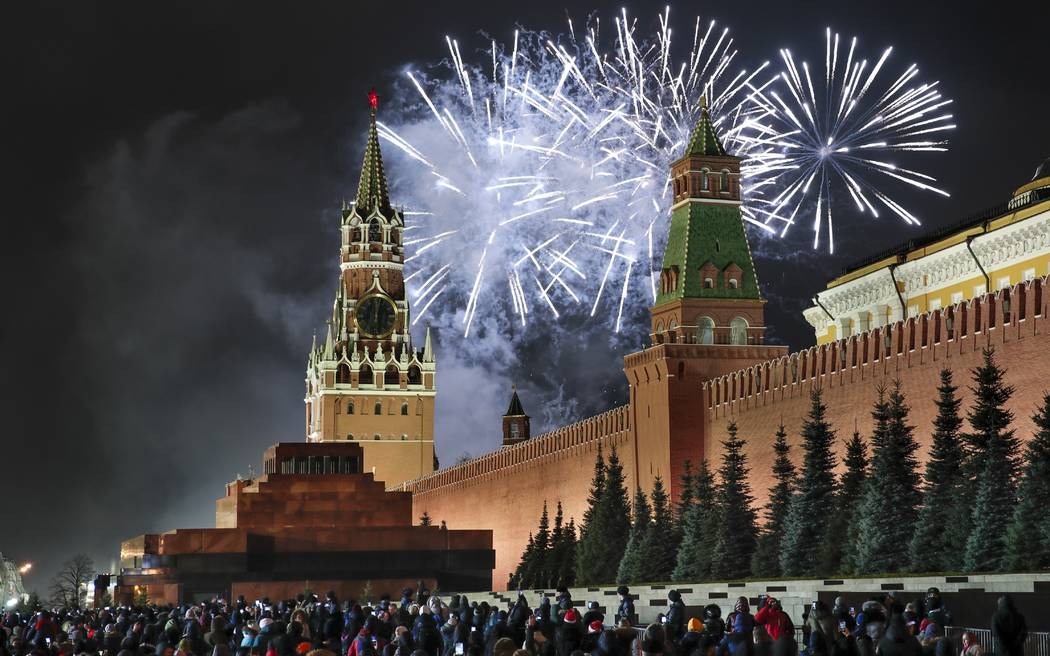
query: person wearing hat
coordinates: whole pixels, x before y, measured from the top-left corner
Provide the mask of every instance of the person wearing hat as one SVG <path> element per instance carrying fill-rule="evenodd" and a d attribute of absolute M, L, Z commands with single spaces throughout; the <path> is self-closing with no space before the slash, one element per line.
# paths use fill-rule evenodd
<path fill-rule="evenodd" d="M 789 616 L 782 609 L 780 601 L 773 597 L 764 597 L 760 599 L 759 609 L 753 618 L 756 624 L 764 626 L 767 634 L 773 641 L 778 640 L 782 635 L 794 635 L 794 626 Z"/>
<path fill-rule="evenodd" d="M 570 607 L 564 614 L 561 622 L 556 631 L 555 648 L 558 656 L 569 656 L 579 648 L 582 638 L 582 634 L 580 624 L 580 617 L 574 608 Z"/>
<path fill-rule="evenodd" d="M 529 617 L 532 613 L 528 605 L 523 593 L 519 592 L 518 596 L 509 613 L 507 624 L 510 631 L 510 636 L 514 642 L 514 644 L 519 646 L 523 644 L 525 639 L 525 632 Z"/>
<path fill-rule="evenodd" d="M 666 643 L 667 639 L 665 629 L 661 624 L 654 623 L 647 626 L 643 634 L 641 645 L 641 653 L 647 656 L 652 655 L 663 655 L 667 649 Z"/>
<path fill-rule="evenodd" d="M 616 615 L 616 619 L 617 623 L 626 618 L 630 622 L 634 622 L 635 612 L 634 602 L 628 587 L 622 585 L 617 588 L 617 594 L 619 598 L 619 604 Z"/>
<path fill-rule="evenodd" d="M 755 623 L 754 618 L 751 614 L 748 599 L 742 596 L 737 599 L 734 606 L 732 623 L 727 628 L 728 632 L 723 639 L 722 644 L 729 654 L 746 654 L 753 641 L 753 634 Z"/>
<path fill-rule="evenodd" d="M 597 649 L 599 640 L 602 634 L 604 627 L 600 620 L 594 620 L 589 623 L 585 622 L 586 632 L 581 639 L 579 650 L 587 654 L 591 654 Z"/>
<path fill-rule="evenodd" d="M 697 649 L 699 649 L 703 638 L 703 624 L 699 618 L 693 617 L 688 620 L 686 627 L 686 632 L 678 644 L 678 653 L 684 656 L 692 656 Z"/>
<path fill-rule="evenodd" d="M 666 615 L 665 630 L 667 641 L 672 645 L 677 645 L 684 634 L 686 626 L 685 611 L 685 606 L 679 590 L 673 589 L 668 592 L 669 608 Z"/>

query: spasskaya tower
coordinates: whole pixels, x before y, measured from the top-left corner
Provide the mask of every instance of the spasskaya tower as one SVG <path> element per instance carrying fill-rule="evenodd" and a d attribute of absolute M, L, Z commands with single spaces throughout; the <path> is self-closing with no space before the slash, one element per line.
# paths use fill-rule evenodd
<path fill-rule="evenodd" d="M 355 201 L 341 210 L 340 276 L 323 344 L 313 343 L 308 360 L 305 399 L 306 439 L 310 442 L 353 441 L 364 447 L 364 472 L 372 472 L 390 488 L 429 473 L 435 469 L 434 444 L 435 358 L 427 326 L 422 350 L 413 348 L 410 331 L 411 317 L 404 281 L 403 212 L 391 206 L 376 125 L 378 98 L 373 90 L 369 95 L 371 114 L 364 157 Z"/>

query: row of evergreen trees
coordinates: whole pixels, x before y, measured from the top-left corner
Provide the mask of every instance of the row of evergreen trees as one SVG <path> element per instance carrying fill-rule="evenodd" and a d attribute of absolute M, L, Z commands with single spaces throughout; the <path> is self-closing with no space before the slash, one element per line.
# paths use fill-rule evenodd
<path fill-rule="evenodd" d="M 658 581 L 873 574 L 908 570 L 916 572 L 1031 570 L 1050 567 L 1050 439 L 1050 393 L 1032 419 L 1038 428 L 1022 455 L 1007 406 L 1014 392 L 989 348 L 972 374 L 974 402 L 964 417 L 951 370 L 941 371 L 930 454 L 922 474 L 916 455 L 918 446 L 900 382 L 878 390 L 870 446 L 855 429 L 844 445 L 842 476 L 837 476 L 836 433 L 830 423 L 820 390 L 815 390 L 801 432 L 802 466 L 796 470 L 783 425 L 774 435 L 774 482 L 758 528 L 743 440 L 730 422 L 716 477 L 704 460 L 694 473 L 687 461 L 679 502 L 672 507 L 662 479 L 656 478 L 651 496 L 636 490 L 632 515 L 621 464 L 614 449 L 606 463 L 599 447 L 591 490 L 578 541 L 572 520 L 564 526 L 559 502 L 554 531 L 549 530 L 546 508 L 509 586 L 536 587 Z"/>

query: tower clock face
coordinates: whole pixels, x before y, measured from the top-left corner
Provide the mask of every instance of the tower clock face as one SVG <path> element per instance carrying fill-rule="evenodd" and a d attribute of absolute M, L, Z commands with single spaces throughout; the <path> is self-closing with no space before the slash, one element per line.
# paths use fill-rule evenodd
<path fill-rule="evenodd" d="M 382 295 L 372 295 L 360 300 L 355 310 L 355 316 L 358 328 L 362 334 L 368 337 L 381 338 L 388 336 L 392 332 L 396 319 L 396 309 L 392 300 Z"/>

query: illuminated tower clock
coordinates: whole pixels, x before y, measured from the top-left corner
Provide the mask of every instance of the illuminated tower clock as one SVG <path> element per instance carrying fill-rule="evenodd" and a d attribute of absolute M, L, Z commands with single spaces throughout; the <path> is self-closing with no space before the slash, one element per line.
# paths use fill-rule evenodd
<path fill-rule="evenodd" d="M 435 466 L 433 437 L 436 368 L 429 327 L 425 328 L 423 349 L 413 349 L 410 331 L 411 317 L 403 276 L 403 246 L 404 214 L 390 204 L 376 124 L 378 100 L 374 91 L 369 94 L 371 112 L 368 136 L 356 199 L 341 212 L 340 277 L 324 344 L 313 344 L 308 361 L 306 381 L 306 440 L 311 442 L 350 441 L 360 443 L 364 451 L 364 469 L 391 487 L 431 472 Z"/>

